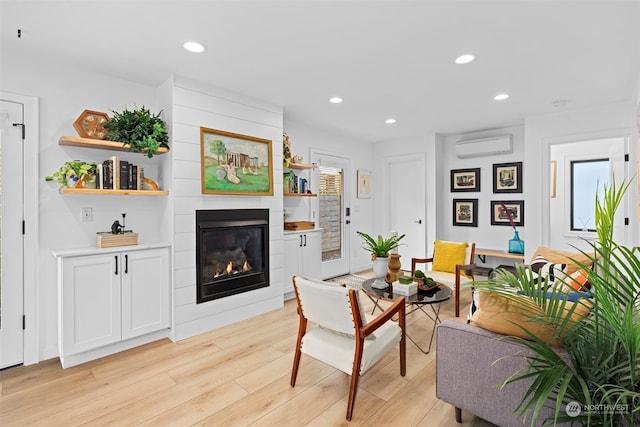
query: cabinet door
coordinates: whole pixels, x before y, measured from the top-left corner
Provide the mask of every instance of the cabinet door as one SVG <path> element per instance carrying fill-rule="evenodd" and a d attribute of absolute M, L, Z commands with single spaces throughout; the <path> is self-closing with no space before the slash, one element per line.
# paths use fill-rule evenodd
<path fill-rule="evenodd" d="M 285 294 L 293 291 L 292 276 L 303 274 L 301 267 L 301 235 L 296 233 L 297 234 L 288 234 L 284 235 L 283 244 L 284 248 L 283 271 L 283 291 Z"/>
<path fill-rule="evenodd" d="M 302 270 L 305 275 L 312 278 L 321 279 L 321 232 L 310 232 L 303 235 L 302 258 Z"/>
<path fill-rule="evenodd" d="M 130 338 L 169 327 L 169 296 L 170 292 L 169 285 L 169 254 L 166 248 L 144 250 L 128 252 L 122 252 L 122 333 L 123 339 Z"/>
<path fill-rule="evenodd" d="M 62 266 L 59 281 L 60 300 L 59 306 L 61 323 L 60 328 L 60 352 L 61 356 L 73 354 L 92 349 L 119 341 L 121 337 L 121 300 L 119 254 L 105 254 L 68 258 L 61 260 Z"/>

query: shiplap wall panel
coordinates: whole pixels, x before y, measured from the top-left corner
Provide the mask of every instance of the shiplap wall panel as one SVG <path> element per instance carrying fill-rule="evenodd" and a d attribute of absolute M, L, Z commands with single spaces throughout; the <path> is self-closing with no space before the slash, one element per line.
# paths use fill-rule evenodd
<path fill-rule="evenodd" d="M 204 332 L 281 307 L 283 303 L 282 263 L 283 259 L 282 228 L 283 201 L 282 196 L 282 155 L 281 144 L 283 120 L 282 108 L 274 105 L 223 90 L 176 78 L 173 85 L 172 102 L 173 135 L 172 158 L 172 189 L 174 224 L 173 246 L 174 250 L 174 338 L 178 340 Z M 270 286 L 256 290 L 196 305 L 195 230 L 195 211 L 199 209 L 249 209 L 266 208 L 270 210 Z M 271 140 L 274 188 L 274 196 L 249 196 L 201 194 L 200 127 L 216 129 Z"/>

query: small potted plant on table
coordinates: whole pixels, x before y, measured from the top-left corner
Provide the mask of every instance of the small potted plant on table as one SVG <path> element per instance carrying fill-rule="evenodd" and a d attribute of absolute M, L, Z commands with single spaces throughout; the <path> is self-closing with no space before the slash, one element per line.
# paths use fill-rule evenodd
<path fill-rule="evenodd" d="M 380 279 L 385 277 L 388 269 L 389 254 L 392 250 L 397 248 L 401 239 L 406 236 L 403 234 L 399 236 L 393 235 L 387 238 L 383 238 L 380 234 L 376 240 L 364 232 L 357 231 L 357 234 L 362 237 L 364 241 L 362 246 L 364 249 L 372 254 L 373 268 L 375 276 Z"/>

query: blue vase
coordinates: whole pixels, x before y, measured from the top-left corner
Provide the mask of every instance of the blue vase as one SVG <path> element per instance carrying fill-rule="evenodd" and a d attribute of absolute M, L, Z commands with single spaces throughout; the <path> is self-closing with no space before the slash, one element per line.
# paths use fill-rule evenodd
<path fill-rule="evenodd" d="M 514 231 L 514 238 L 510 240 L 509 241 L 508 253 L 513 253 L 524 254 L 524 241 L 519 238 L 519 236 L 518 231 Z"/>

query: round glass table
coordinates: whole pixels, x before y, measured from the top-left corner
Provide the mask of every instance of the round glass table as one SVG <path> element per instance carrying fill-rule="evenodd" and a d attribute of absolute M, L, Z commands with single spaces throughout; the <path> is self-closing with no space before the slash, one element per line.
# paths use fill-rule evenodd
<path fill-rule="evenodd" d="M 452 290 L 445 285 L 441 284 L 427 290 L 419 289 L 417 293 L 409 296 L 393 292 L 393 285 L 385 283 L 382 279 L 376 279 L 374 278 L 365 280 L 362 285 L 362 290 L 374 304 L 372 315 L 376 308 L 385 311 L 380 305 L 380 301 L 386 301 L 391 302 L 400 297 L 404 297 L 407 305 L 414 306 L 407 314 L 408 315 L 418 310 L 422 312 L 433 321 L 433 326 L 427 350 L 425 350 L 407 334 L 406 335 L 423 353 L 427 354 L 430 352 L 437 324 L 441 322 L 439 314 L 441 303 L 449 299 L 452 294 Z M 430 306 L 433 316 L 426 308 L 426 306 Z"/>

